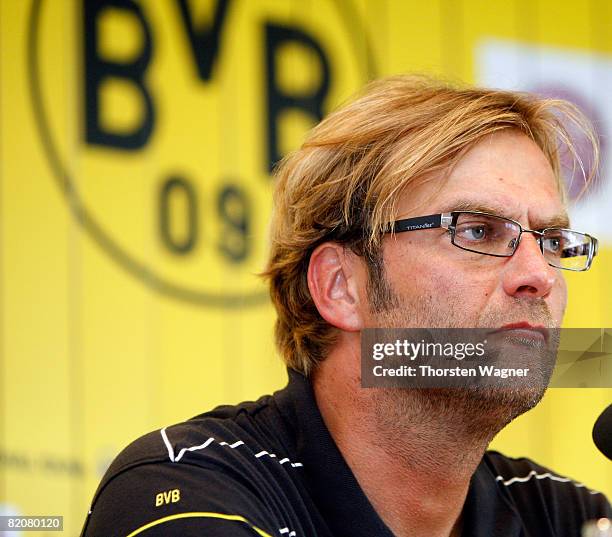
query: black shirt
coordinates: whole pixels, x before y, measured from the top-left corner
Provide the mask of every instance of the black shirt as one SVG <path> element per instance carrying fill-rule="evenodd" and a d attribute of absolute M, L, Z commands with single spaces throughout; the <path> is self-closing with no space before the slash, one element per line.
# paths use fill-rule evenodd
<path fill-rule="evenodd" d="M 302 375 L 290 369 L 288 386 L 272 395 L 234 406 L 222 406 L 182 423 L 147 434 L 129 445 L 113 462 L 100 483 L 81 537 L 141 536 L 226 537 L 272 536 L 277 537 L 391 537 L 392 533 L 373 508 L 335 444 L 321 417 L 309 381 Z M 610 505 L 603 495 L 569 479 L 561 477 L 527 459 L 512 459 L 491 450 L 485 454 L 472 478 L 463 512 L 463 537 L 579 537 L 582 523 L 586 520 L 612 515 Z"/>

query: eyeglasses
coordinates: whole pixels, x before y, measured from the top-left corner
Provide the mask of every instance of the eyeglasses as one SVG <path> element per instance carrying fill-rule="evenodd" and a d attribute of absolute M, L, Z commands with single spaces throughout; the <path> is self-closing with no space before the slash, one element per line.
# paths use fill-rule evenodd
<path fill-rule="evenodd" d="M 457 211 L 399 220 L 391 223 L 387 232 L 404 232 L 424 229 L 441 228 L 447 229 L 451 238 L 451 243 L 461 249 L 476 253 L 498 257 L 511 257 L 518 247 L 523 233 L 532 233 L 536 240 L 545 259 L 550 266 L 570 271 L 585 271 L 590 268 L 592 261 L 598 250 L 598 240 L 587 234 L 564 228 L 547 228 L 540 230 L 524 229 L 521 224 L 511 219 L 477 211 Z"/>

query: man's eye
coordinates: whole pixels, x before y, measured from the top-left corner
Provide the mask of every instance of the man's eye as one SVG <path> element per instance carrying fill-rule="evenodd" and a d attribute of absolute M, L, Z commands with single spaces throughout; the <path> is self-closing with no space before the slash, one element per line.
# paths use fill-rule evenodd
<path fill-rule="evenodd" d="M 549 251 L 556 253 L 562 252 L 563 246 L 563 241 L 561 237 L 553 237 L 545 239 L 545 248 Z"/>
<path fill-rule="evenodd" d="M 481 241 L 488 237 L 488 231 L 486 226 L 481 224 L 476 225 L 470 225 L 462 226 L 459 232 L 464 239 L 474 241 Z"/>

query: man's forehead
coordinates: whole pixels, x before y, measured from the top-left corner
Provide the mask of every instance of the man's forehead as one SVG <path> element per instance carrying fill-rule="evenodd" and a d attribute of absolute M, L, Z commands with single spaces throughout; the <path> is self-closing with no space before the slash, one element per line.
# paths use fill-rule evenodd
<path fill-rule="evenodd" d="M 407 186 L 398 206 L 401 215 L 412 216 L 457 210 L 469 210 L 487 212 L 510 218 L 532 228 L 540 228 L 544 225 L 567 226 L 569 222 L 557 179 L 550 164 L 541 150 L 533 141 L 523 134 L 512 131 L 503 131 L 486 137 L 468 149 L 462 156 L 443 171 L 433 171 Z"/>

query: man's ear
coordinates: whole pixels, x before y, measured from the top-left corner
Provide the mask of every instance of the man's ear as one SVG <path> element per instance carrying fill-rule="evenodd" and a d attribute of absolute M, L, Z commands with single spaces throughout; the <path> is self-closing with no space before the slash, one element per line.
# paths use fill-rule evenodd
<path fill-rule="evenodd" d="M 346 331 L 354 332 L 362 329 L 363 322 L 359 292 L 360 278 L 363 278 L 363 269 L 360 265 L 358 256 L 341 245 L 331 242 L 320 245 L 314 250 L 310 258 L 307 279 L 310 292 L 314 302 L 321 316 L 331 325 Z"/>

